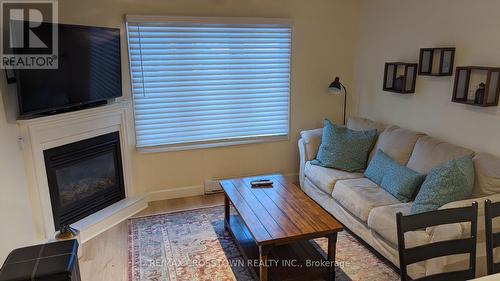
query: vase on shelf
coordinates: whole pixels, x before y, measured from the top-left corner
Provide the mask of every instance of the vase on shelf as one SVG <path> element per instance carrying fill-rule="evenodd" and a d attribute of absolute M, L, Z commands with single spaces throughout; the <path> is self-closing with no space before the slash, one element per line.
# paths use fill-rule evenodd
<path fill-rule="evenodd" d="M 474 102 L 476 104 L 483 104 L 484 100 L 485 92 L 485 85 L 484 83 L 480 83 L 475 93 L 475 97 Z"/>
<path fill-rule="evenodd" d="M 399 76 L 395 79 L 394 86 L 393 85 L 394 90 L 402 91 L 403 90 L 403 86 L 405 78 L 406 77 L 402 75 L 400 76 Z"/>

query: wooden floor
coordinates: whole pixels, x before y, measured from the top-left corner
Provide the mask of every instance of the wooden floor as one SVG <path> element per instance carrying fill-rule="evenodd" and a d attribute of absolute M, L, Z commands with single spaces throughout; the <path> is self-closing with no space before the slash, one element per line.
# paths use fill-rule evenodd
<path fill-rule="evenodd" d="M 82 281 L 128 281 L 128 233 L 127 222 L 125 221 L 83 244 L 83 255 L 79 261 L 81 272 Z M 220 205 L 224 203 L 224 198 L 223 194 L 217 194 L 213 195 L 208 195 L 160 201 L 151 202 L 148 208 L 134 216 L 137 217 L 184 210 Z"/>

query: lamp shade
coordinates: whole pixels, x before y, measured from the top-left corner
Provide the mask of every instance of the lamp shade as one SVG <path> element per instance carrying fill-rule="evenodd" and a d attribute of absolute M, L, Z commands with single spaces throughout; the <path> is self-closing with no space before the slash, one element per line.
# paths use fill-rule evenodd
<path fill-rule="evenodd" d="M 340 88 L 342 87 L 340 81 L 339 77 L 336 77 L 334 81 L 329 85 L 329 91 L 336 94 L 340 94 L 342 89 Z"/>

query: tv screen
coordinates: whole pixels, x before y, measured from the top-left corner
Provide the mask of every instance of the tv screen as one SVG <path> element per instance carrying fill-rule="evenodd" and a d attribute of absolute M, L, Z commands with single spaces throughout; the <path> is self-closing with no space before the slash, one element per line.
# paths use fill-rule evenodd
<path fill-rule="evenodd" d="M 122 95 L 121 79 L 120 29 L 58 24 L 58 69 L 30 69 L 16 70 L 17 91 L 21 118 L 37 114 L 41 114 L 108 100 Z M 42 25 L 51 25 L 49 22 Z"/>

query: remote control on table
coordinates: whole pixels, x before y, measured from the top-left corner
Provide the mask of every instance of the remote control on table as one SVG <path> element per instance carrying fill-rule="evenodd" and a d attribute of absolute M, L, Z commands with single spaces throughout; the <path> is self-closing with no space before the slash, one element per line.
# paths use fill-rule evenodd
<path fill-rule="evenodd" d="M 259 187 L 272 186 L 273 184 L 274 183 L 270 180 L 266 179 L 262 179 L 260 180 L 256 180 L 251 182 L 251 186 L 254 187 Z"/>

